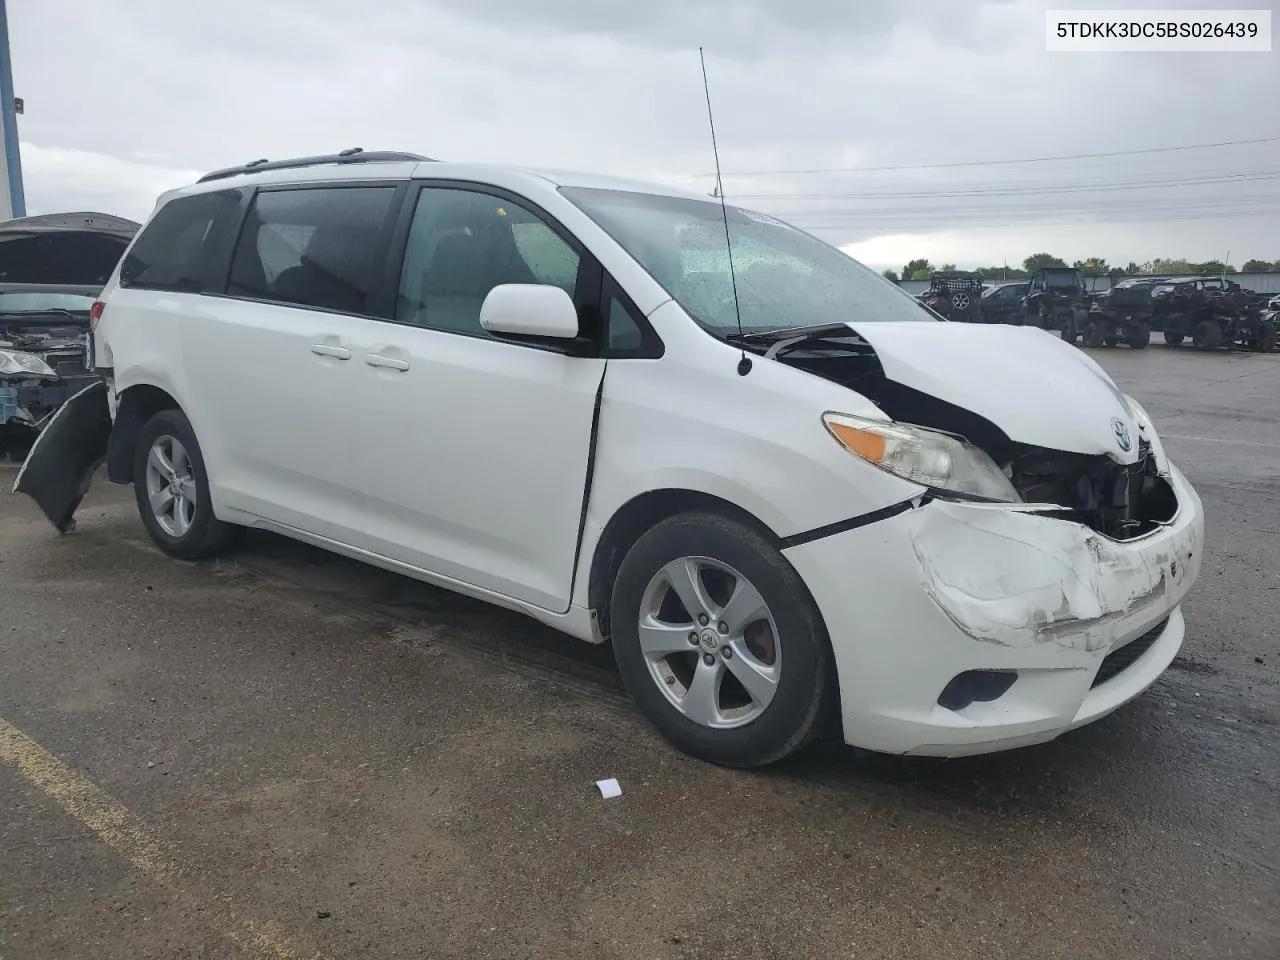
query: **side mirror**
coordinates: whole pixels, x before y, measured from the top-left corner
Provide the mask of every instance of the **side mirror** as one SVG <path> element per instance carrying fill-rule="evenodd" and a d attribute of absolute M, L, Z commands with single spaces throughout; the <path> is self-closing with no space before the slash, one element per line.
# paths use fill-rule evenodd
<path fill-rule="evenodd" d="M 579 338 L 579 321 L 572 299 L 564 290 L 557 286 L 534 284 L 503 284 L 493 288 L 484 299 L 479 316 L 480 325 L 490 333 L 510 336 L 517 339 L 548 339 L 558 341 L 573 341 Z"/>

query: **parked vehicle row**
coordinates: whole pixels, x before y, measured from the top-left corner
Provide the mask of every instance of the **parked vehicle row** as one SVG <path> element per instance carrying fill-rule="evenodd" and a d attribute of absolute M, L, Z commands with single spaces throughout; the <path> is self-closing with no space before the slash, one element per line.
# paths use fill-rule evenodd
<path fill-rule="evenodd" d="M 1187 341 L 1202 351 L 1229 345 L 1264 353 L 1275 349 L 1280 328 L 1280 297 L 1272 298 L 1249 291 L 1225 277 L 1129 278 L 1099 292 L 1088 291 L 1085 274 L 1074 268 L 1041 268 L 1028 280 L 983 284 L 978 273 L 937 273 L 920 300 L 950 321 L 1027 325 L 1058 332 L 1065 341 L 1092 347 L 1108 347 L 1123 344 L 1138 350 L 1148 346 L 1152 331 L 1161 332 L 1165 343 L 1175 347 Z M 975 307 L 971 302 L 969 292 L 975 284 L 982 291 Z"/>

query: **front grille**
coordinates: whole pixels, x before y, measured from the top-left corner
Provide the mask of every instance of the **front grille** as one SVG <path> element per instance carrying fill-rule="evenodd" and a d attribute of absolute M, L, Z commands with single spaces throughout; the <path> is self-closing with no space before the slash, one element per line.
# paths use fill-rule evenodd
<path fill-rule="evenodd" d="M 1153 628 L 1105 657 L 1090 687 L 1096 687 L 1112 679 L 1130 667 L 1147 652 L 1163 633 L 1168 623 L 1168 617 Z"/>

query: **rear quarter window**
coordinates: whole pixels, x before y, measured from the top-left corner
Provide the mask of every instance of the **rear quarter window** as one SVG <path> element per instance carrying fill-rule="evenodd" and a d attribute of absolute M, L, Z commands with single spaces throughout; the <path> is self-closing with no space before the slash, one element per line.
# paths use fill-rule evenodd
<path fill-rule="evenodd" d="M 189 292 L 204 292 L 214 286 L 220 271 L 212 258 L 235 224 L 242 196 L 238 189 L 178 197 L 166 203 L 151 219 L 143 229 L 121 264 L 120 285 L 124 287 Z"/>

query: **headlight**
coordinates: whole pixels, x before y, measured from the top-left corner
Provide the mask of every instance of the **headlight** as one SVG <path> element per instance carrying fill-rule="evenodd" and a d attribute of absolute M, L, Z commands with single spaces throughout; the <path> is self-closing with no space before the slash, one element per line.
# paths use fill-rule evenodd
<path fill-rule="evenodd" d="M 0 350 L 0 374 L 27 374 L 42 377 L 56 378 L 57 374 L 44 360 L 37 356 L 25 352 L 6 350 Z"/>
<path fill-rule="evenodd" d="M 985 452 L 954 436 L 920 427 L 893 422 L 888 423 L 828 412 L 822 417 L 828 431 L 850 452 L 870 463 L 902 478 L 931 488 L 998 501 L 1017 502 L 1021 499 L 1008 478 Z"/>

